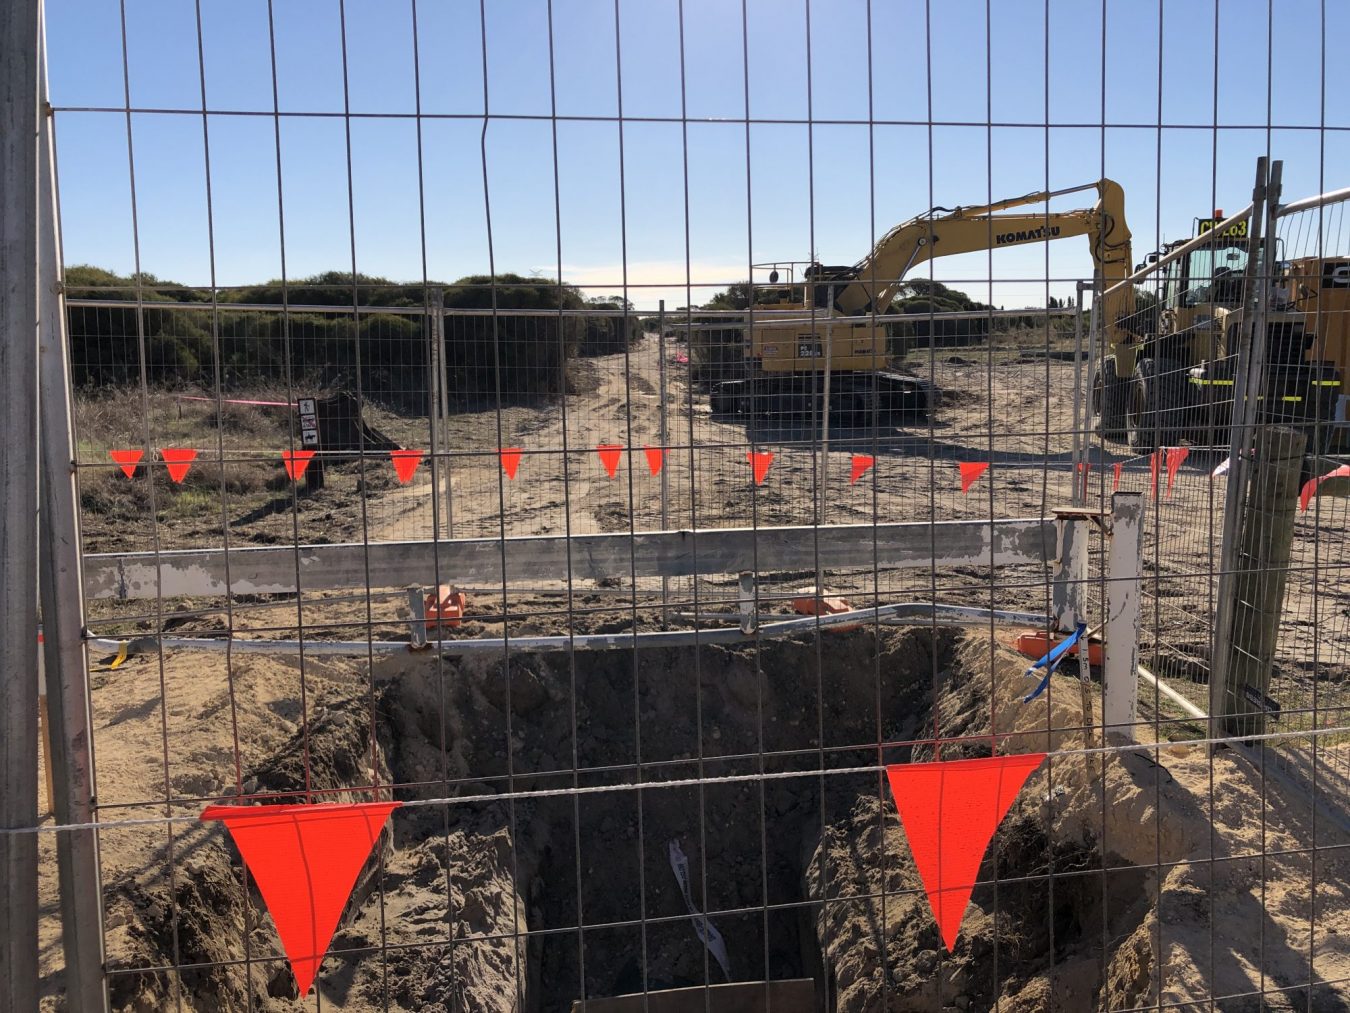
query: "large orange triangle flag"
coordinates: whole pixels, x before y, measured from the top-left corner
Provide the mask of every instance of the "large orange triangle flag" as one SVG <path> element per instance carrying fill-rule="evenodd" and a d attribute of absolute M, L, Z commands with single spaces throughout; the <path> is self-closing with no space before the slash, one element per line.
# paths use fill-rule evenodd
<path fill-rule="evenodd" d="M 390 452 L 391 461 L 401 484 L 406 484 L 412 480 L 423 456 L 423 451 L 418 449 L 398 449 Z"/>
<path fill-rule="evenodd" d="M 112 460 L 119 465 L 124 474 L 129 478 L 133 477 L 138 463 L 143 459 L 144 451 L 140 449 L 126 449 L 122 450 L 108 450 L 109 455 Z"/>
<path fill-rule="evenodd" d="M 870 455 L 854 454 L 851 459 L 851 465 L 850 484 L 853 484 L 874 465 L 875 461 L 874 457 Z"/>
<path fill-rule="evenodd" d="M 774 458 L 774 454 L 767 451 L 763 452 L 747 451 L 747 459 L 751 462 L 752 466 L 754 481 L 756 485 L 762 484 L 768 472 Z"/>
<path fill-rule="evenodd" d="M 298 481 L 303 475 L 315 453 L 313 450 L 302 449 L 293 451 L 287 450 L 282 452 L 282 458 L 288 476 L 294 481 Z"/>
<path fill-rule="evenodd" d="M 961 481 L 962 494 L 968 493 L 969 488 L 980 478 L 989 467 L 989 462 L 959 462 L 959 466 Z"/>
<path fill-rule="evenodd" d="M 390 812 L 402 803 L 385 803 L 241 806 L 210 806 L 201 813 L 201 820 L 220 820 L 226 825 L 270 912 L 302 997 L 308 993 L 360 872 L 380 835 Z"/>
<path fill-rule="evenodd" d="M 169 475 L 173 482 L 178 483 L 182 482 L 198 454 L 197 449 L 188 449 L 160 448 L 160 454 L 166 465 Z"/>
<path fill-rule="evenodd" d="M 1044 752 L 954 761 L 892 765 L 886 770 L 909 846 L 946 948 L 952 952 L 988 843 L 1026 781 L 1045 758 Z"/>
<path fill-rule="evenodd" d="M 665 449 L 658 447 L 644 447 L 644 450 L 650 473 L 654 476 L 659 474 L 663 466 Z"/>
<path fill-rule="evenodd" d="M 596 449 L 603 466 L 611 479 L 615 477 L 621 459 L 622 445 L 608 444 L 599 444 Z"/>
<path fill-rule="evenodd" d="M 520 464 L 522 453 L 522 448 L 500 448 L 499 453 L 501 465 L 508 479 L 514 480 Z"/>

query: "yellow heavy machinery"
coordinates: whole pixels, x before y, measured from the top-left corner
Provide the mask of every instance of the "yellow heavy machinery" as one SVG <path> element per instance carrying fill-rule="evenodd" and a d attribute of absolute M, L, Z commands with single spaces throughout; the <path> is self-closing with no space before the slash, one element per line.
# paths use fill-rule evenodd
<path fill-rule="evenodd" d="M 1127 442 L 1137 454 L 1182 442 L 1227 446 L 1236 377 L 1237 339 L 1243 321 L 1250 246 L 1245 219 L 1218 231 L 1224 213 L 1216 210 L 1213 218 L 1197 219 L 1194 237 L 1205 241 L 1165 264 L 1157 276 L 1156 305 L 1139 311 L 1130 329 L 1136 338 L 1124 357 L 1118 348 L 1106 358 L 1093 386 L 1094 408 L 1104 437 Z M 1326 361 L 1327 342 L 1314 339 L 1315 301 L 1306 284 L 1300 284 L 1301 299 L 1292 298 L 1286 269 L 1266 310 L 1265 363 L 1262 380 L 1260 419 L 1306 428 L 1310 436 L 1309 451 L 1326 449 L 1332 428 L 1323 424 L 1333 419 L 1341 380 L 1334 361 Z M 1174 242 L 1148 259 L 1154 260 L 1193 240 Z M 1336 347 L 1340 360 L 1347 354 L 1343 334 Z M 1322 440 L 1319 448 L 1310 441 L 1315 432 Z"/>
<path fill-rule="evenodd" d="M 768 286 L 751 285 L 750 333 L 727 327 L 740 349 L 743 365 L 735 377 L 710 380 L 713 412 L 746 414 L 762 422 L 786 416 L 810 416 L 823 407 L 827 373 L 830 415 L 853 422 L 922 418 L 936 406 L 937 392 L 921 379 L 892 370 L 886 348 L 887 311 L 913 267 L 936 257 L 1086 236 L 1102 296 L 1096 311 L 1105 344 L 1093 383 L 1093 409 L 1105 438 L 1126 441 L 1138 454 L 1185 441 L 1226 445 L 1235 382 L 1237 337 L 1242 325 L 1250 244 L 1245 219 L 1218 229 L 1224 215 L 1197 220 L 1196 236 L 1207 239 L 1163 265 L 1152 302 L 1138 303 L 1122 187 L 1108 178 L 1084 186 L 1029 194 L 980 206 L 934 209 L 890 230 L 864 259 L 853 266 L 806 265 L 801 281 L 771 273 Z M 1349 350 L 1344 267 L 1301 261 L 1275 301 L 1267 307 L 1261 419 L 1301 426 L 1324 438 L 1309 450 L 1327 449 Z M 1095 206 L 1081 210 L 1008 212 L 1088 189 L 1097 191 Z M 1325 319 L 1321 341 L 1313 339 L 1314 316 Z M 1189 240 L 1182 240 L 1149 257 L 1155 261 Z"/>
<path fill-rule="evenodd" d="M 715 413 L 745 413 L 764 421 L 777 414 L 809 413 L 821 397 L 828 368 L 830 412 L 852 420 L 921 418 L 934 408 L 937 394 L 924 381 L 889 369 L 886 342 L 887 309 L 901 290 L 906 274 L 918 264 L 939 257 L 1086 235 L 1103 287 L 1109 289 L 1130 275 L 1132 259 L 1122 188 L 1109 178 L 1083 186 L 1033 193 L 980 206 L 934 209 L 890 230 L 863 260 L 849 267 L 808 265 L 801 284 L 790 278 L 785 288 L 775 288 L 781 278 L 772 273 L 768 288 L 755 296 L 742 376 L 711 383 L 711 402 Z M 1132 367 L 1136 336 L 1128 328 L 1134 317 L 1134 291 L 1128 284 L 1102 300 L 1108 354 Z M 1028 206 L 1085 190 L 1097 190 L 1096 204 L 1088 209 L 1008 213 L 1008 209 Z"/>
<path fill-rule="evenodd" d="M 1288 262 L 1282 276 L 1283 288 L 1294 309 L 1302 315 L 1306 325 L 1316 334 L 1307 351 L 1309 363 L 1322 363 L 1334 367 L 1339 375 L 1339 382 L 1335 387 L 1336 402 L 1331 412 L 1330 448 L 1341 451 L 1350 450 L 1350 350 L 1350 258 L 1342 257 L 1325 258 L 1307 257 Z"/>

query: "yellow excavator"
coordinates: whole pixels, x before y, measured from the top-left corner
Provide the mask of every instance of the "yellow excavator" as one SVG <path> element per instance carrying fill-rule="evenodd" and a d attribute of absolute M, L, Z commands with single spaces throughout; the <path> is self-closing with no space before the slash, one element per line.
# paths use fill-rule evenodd
<path fill-rule="evenodd" d="M 1122 187 L 1108 178 L 1083 186 L 1033 193 L 980 206 L 933 209 L 890 230 L 863 260 L 851 266 L 806 265 L 800 281 L 770 273 L 768 286 L 751 285 L 750 327 L 718 329 L 740 350 L 738 375 L 712 379 L 710 390 L 713 413 L 749 415 L 759 422 L 811 415 L 823 407 L 827 372 L 830 414 L 852 424 L 922 418 L 936 408 L 937 392 L 923 380 L 890 369 L 886 345 L 888 310 L 914 266 L 937 257 L 1086 236 L 1100 293 L 1099 320 L 1105 344 L 1093 383 L 1093 410 L 1105 439 L 1127 442 L 1137 454 L 1185 441 L 1226 445 L 1235 376 L 1237 336 L 1242 325 L 1249 242 L 1244 221 L 1219 230 L 1222 212 L 1196 222 L 1196 234 L 1206 240 L 1159 271 L 1153 306 L 1138 305 Z M 1345 261 L 1287 266 L 1284 290 L 1268 309 L 1261 417 L 1320 434 L 1322 452 L 1346 427 L 1326 424 L 1345 417 L 1350 400 L 1342 392 L 1350 346 L 1346 336 Z M 1094 207 L 1076 210 L 1008 212 L 1088 189 L 1098 193 Z M 723 356 L 716 366 L 725 368 L 738 360 Z M 1159 258 L 1186 239 L 1150 256 Z"/>
<path fill-rule="evenodd" d="M 800 284 L 790 277 L 782 288 L 777 269 L 764 290 L 751 286 L 754 301 L 742 375 L 710 384 L 711 405 L 715 413 L 744 413 L 764 422 L 776 415 L 810 413 L 824 390 L 823 376 L 829 370 L 830 413 L 851 420 L 922 418 L 935 407 L 937 392 L 921 379 L 887 369 L 886 326 L 897 318 L 884 315 L 901 290 L 907 273 L 923 262 L 939 257 L 1086 235 L 1104 290 L 1129 277 L 1133 260 L 1121 186 L 1103 178 L 1095 183 L 1053 191 L 1041 191 L 980 206 L 933 209 L 890 230 L 864 259 L 852 266 L 807 265 Z M 1125 284 L 1103 300 L 1103 327 L 1110 355 L 1123 377 L 1131 374 L 1138 337 L 1129 327 L 1136 318 L 1134 288 Z M 1008 209 L 1041 203 L 1087 189 L 1098 192 L 1095 206 L 1081 210 L 1008 213 Z"/>

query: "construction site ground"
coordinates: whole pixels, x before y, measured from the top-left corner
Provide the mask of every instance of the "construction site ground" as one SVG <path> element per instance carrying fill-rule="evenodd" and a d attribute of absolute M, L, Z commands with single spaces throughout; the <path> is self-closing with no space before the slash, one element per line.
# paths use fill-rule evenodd
<path fill-rule="evenodd" d="M 1172 703 L 1143 692 L 1141 719 L 1163 718 L 1161 752 L 1059 758 L 1032 778 L 992 848 L 981 878 L 1057 875 L 1048 897 L 1044 882 L 978 887 L 955 955 L 942 951 L 882 778 L 838 776 L 671 791 L 550 799 L 519 805 L 460 803 L 397 813 L 378 863 L 367 868 L 319 985 L 325 1009 L 377 1010 L 565 1009 L 570 1000 L 722 979 L 697 942 L 665 857 L 668 840 L 679 839 L 696 872 L 694 890 L 727 940 L 735 980 L 815 976 L 837 1010 L 1117 1008 L 1235 996 L 1223 1009 L 1350 1010 L 1350 901 L 1344 851 L 1308 851 L 1347 842 L 1302 799 L 1239 756 L 1185 744 L 1205 732 Z M 193 814 L 200 805 L 164 806 L 163 801 L 302 789 L 301 756 L 309 756 L 312 788 L 338 790 L 398 782 L 402 800 L 573 784 L 571 767 L 687 760 L 676 776 L 746 772 L 746 752 L 797 749 L 800 768 L 876 763 L 878 750 L 823 747 L 1018 730 L 1011 751 L 1082 746 L 1082 692 L 1071 668 L 1043 701 L 1022 707 L 1024 661 L 989 631 L 867 629 L 754 646 L 512 656 L 510 666 L 409 655 L 339 658 L 140 651 L 115 669 L 94 658 L 94 745 L 102 819 Z M 381 460 L 339 464 L 320 493 L 298 496 L 276 462 L 288 434 L 283 414 L 185 412 L 167 395 L 150 406 L 155 430 L 211 448 L 184 487 L 130 481 L 113 469 L 81 475 L 87 552 L 219 546 L 224 525 L 232 545 L 636 531 L 671 528 L 1037 517 L 1071 499 L 1074 365 L 1056 348 L 945 349 L 908 365 L 946 392 L 932 422 L 903 429 L 834 431 L 821 507 L 815 433 L 712 417 L 704 394 L 684 382 L 683 344 L 666 339 L 667 481 L 650 474 L 642 447 L 660 444 L 661 346 L 650 335 L 630 353 L 579 362 L 568 398 L 451 414 L 440 457 L 402 487 Z M 299 1009 L 271 927 L 219 828 L 179 825 L 108 830 L 101 838 L 110 967 L 150 967 L 232 959 L 223 970 L 113 974 L 115 1009 Z M 1207 646 L 1197 622 L 1213 579 L 1211 525 L 1200 505 L 1223 502 L 1212 455 L 1196 449 L 1179 472 L 1173 496 L 1155 504 L 1141 657 L 1203 708 Z M 96 634 L 294 638 L 343 640 L 407 638 L 406 596 L 399 588 L 221 600 L 92 603 Z M 735 575 L 635 588 L 624 573 L 595 584 L 473 589 L 461 637 L 651 629 L 698 611 L 734 611 Z M 852 602 L 933 601 L 1046 611 L 1048 594 L 1041 568 L 830 572 L 827 587 Z M 1323 725 L 1344 724 L 1347 643 L 1324 621 L 1315 657 L 1339 659 L 1341 670 L 1287 658 L 1279 672 L 1285 700 L 1317 700 Z M 43 957 L 48 1009 L 58 1005 L 60 950 L 53 837 L 44 835 Z M 1147 489 L 1149 461 L 1093 449 L 1089 484 L 1097 503 L 1123 461 L 1122 489 Z M 90 406 L 81 450 L 92 463 L 126 434 L 121 405 Z M 431 448 L 429 424 L 369 406 L 374 424 L 404 445 Z M 1343 782 L 1350 762 L 1345 743 L 1329 739 L 1314 762 L 1324 792 Z M 778 611 L 815 574 L 778 574 L 760 583 L 764 611 Z M 1346 581 L 1327 580 L 1316 590 L 1328 613 L 1350 607 Z M 594 454 L 601 442 L 632 448 L 611 480 Z M 988 461 L 993 467 L 964 495 L 955 462 Z M 752 483 L 746 452 L 776 454 L 763 486 Z M 514 481 L 497 464 L 501 445 L 525 451 Z M 877 459 L 859 483 L 848 483 L 853 453 Z M 893 749 L 885 762 L 933 758 L 923 750 Z M 159 526 L 133 522 L 152 494 Z M 1285 1007 L 1255 992 L 1287 987 Z M 941 755 L 980 755 L 972 743 Z"/>

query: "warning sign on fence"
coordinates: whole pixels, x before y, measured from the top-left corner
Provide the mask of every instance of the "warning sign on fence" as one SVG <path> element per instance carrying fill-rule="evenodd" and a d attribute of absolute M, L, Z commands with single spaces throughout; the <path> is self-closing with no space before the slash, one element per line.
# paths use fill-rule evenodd
<path fill-rule="evenodd" d="M 300 427 L 301 445 L 310 448 L 319 448 L 319 431 L 315 398 L 301 398 L 298 402 L 298 406 L 300 418 Z"/>

